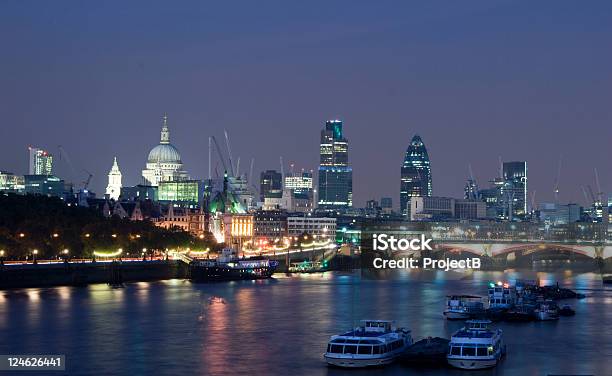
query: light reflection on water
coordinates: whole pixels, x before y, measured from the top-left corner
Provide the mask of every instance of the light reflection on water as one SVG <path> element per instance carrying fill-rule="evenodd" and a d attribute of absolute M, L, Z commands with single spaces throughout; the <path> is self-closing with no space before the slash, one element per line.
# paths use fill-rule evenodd
<path fill-rule="evenodd" d="M 576 316 L 550 322 L 498 325 L 504 330 L 509 354 L 496 369 L 473 374 L 482 375 L 538 375 L 550 373 L 605 374 L 606 360 L 612 356 L 612 320 L 612 290 L 603 288 L 599 277 L 591 274 L 552 273 L 493 273 L 479 272 L 467 274 L 410 273 L 398 281 L 366 281 L 345 273 L 308 274 L 297 276 L 280 275 L 273 280 L 202 284 L 194 284 L 181 280 L 127 284 L 124 288 L 111 288 L 105 285 L 0 291 L 0 339 L 0 354 L 51 353 L 66 354 L 69 371 L 81 375 L 107 374 L 122 375 L 174 375 L 178 374 L 229 375 L 244 373 L 259 375 L 358 375 L 373 374 L 404 375 L 415 371 L 398 364 L 374 371 L 347 371 L 325 367 L 322 357 L 328 337 L 349 328 L 361 318 L 393 319 L 398 325 L 410 328 L 416 339 L 428 336 L 448 337 L 463 324 L 444 320 L 442 314 L 446 295 L 456 293 L 486 294 L 486 285 L 489 280 L 535 279 L 581 289 L 587 299 L 568 301 L 577 311 Z M 444 369 L 420 369 L 418 373 L 432 375 L 472 375 L 468 372 Z"/>

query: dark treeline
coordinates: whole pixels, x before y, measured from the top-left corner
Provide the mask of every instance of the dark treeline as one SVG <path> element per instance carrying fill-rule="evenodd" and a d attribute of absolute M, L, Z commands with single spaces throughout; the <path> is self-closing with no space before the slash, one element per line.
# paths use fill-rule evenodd
<path fill-rule="evenodd" d="M 28 195 L 0 194 L 0 249 L 4 251 L 4 259 L 20 259 L 31 258 L 35 249 L 38 253 L 37 259 L 64 257 L 64 250 L 68 250 L 69 256 L 73 258 L 92 257 L 93 251 L 112 252 L 120 248 L 124 250 L 123 255 L 138 256 L 145 248 L 148 253 L 176 247 L 189 247 L 193 249 L 212 247 L 210 238 L 202 240 L 180 230 L 169 230 L 157 227 L 149 221 L 131 221 L 116 217 L 106 218 L 94 209 L 67 205 L 60 198 Z"/>

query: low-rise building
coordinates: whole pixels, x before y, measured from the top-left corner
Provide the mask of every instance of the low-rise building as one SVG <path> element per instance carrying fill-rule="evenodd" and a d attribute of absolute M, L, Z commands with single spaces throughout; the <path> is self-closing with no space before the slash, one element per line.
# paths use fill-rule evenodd
<path fill-rule="evenodd" d="M 289 236 L 299 236 L 305 233 L 307 234 L 325 237 L 335 237 L 336 233 L 336 218 L 326 217 L 296 216 L 289 216 L 287 219 L 287 230 Z"/>

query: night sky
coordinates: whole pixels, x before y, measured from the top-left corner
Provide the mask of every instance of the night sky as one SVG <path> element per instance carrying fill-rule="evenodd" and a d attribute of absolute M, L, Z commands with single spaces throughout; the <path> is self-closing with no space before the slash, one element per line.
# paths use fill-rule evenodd
<path fill-rule="evenodd" d="M 0 169 L 27 174 L 27 145 L 41 146 L 57 156 L 59 144 L 67 151 L 75 170 L 56 157 L 56 175 L 81 183 L 90 170 L 94 175 L 91 188 L 103 195 L 113 158 L 116 154 L 126 185 L 138 184 L 149 150 L 158 143 L 162 113 L 168 112 L 171 137 L 192 177 L 207 177 L 207 136 L 214 135 L 222 142 L 224 128 L 229 132 L 234 157 L 240 156 L 243 172 L 255 156 L 255 176 L 263 169 L 279 169 L 279 156 L 301 168 L 317 169 L 320 131 L 326 119 L 342 118 L 353 168 L 355 205 L 362 206 L 367 199 L 391 196 L 398 207 L 400 169 L 405 149 L 415 132 L 422 136 L 431 157 L 434 195 L 462 196 L 469 163 L 481 187 L 498 174 L 498 160 L 528 160 L 530 191 L 536 190 L 536 202 L 551 200 L 560 154 L 563 158 L 560 179 L 561 200 L 584 202 L 581 185 L 595 187 L 594 168 L 598 169 L 603 192 L 612 192 L 612 2 L 608 1 L 255 1 L 128 1 L 0 1 Z"/>

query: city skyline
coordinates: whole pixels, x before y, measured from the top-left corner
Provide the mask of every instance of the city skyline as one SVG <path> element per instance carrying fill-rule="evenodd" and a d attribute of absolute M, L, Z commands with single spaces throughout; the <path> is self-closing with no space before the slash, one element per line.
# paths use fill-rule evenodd
<path fill-rule="evenodd" d="M 361 207 L 371 198 L 392 197 L 397 208 L 399 170 L 406 145 L 416 132 L 426 140 L 432 164 L 435 196 L 461 197 L 470 164 L 481 188 L 497 175 L 499 156 L 505 161 L 526 160 L 530 168 L 529 190 L 536 191 L 536 202 L 553 201 L 559 155 L 562 159 L 559 201 L 586 204 L 580 186 L 595 185 L 594 168 L 598 169 L 603 192 L 611 192 L 610 149 L 612 114 L 609 106 L 612 54 L 605 46 L 610 45 L 612 6 L 604 2 L 591 2 L 589 7 L 568 2 L 521 4 L 500 1 L 431 7 L 427 5 L 355 6 L 311 4 L 313 11 L 301 8 L 289 9 L 280 4 L 265 10 L 249 5 L 234 14 L 224 5 L 202 7 L 194 3 L 170 10 L 153 2 L 141 19 L 140 8 L 127 4 L 122 14 L 102 6 L 94 12 L 82 7 L 39 5 L 34 12 L 27 2 L 2 4 L 0 37 L 8 52 L 2 66 L 0 95 L 4 137 L 2 169 L 21 174 L 27 172 L 27 145 L 34 145 L 53 153 L 56 174 L 78 184 L 87 178 L 86 170 L 95 174 L 90 184 L 99 196 L 104 192 L 108 170 L 117 155 L 126 185 L 138 184 L 148 150 L 159 142 L 159 115 L 165 111 L 170 113 L 173 143 L 181 150 L 183 162 L 192 177 L 207 177 L 207 138 L 213 134 L 220 139 L 227 128 L 234 153 L 245 161 L 255 158 L 255 172 L 278 168 L 279 157 L 309 171 L 318 167 L 318 137 L 322 120 L 342 118 L 350 147 L 355 206 Z M 62 145 L 75 165 L 74 174 L 59 155 L 56 145 Z M 335 55 L 338 59 L 320 58 Z"/>

